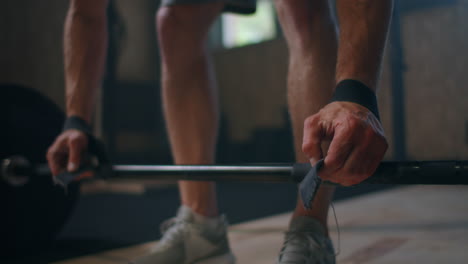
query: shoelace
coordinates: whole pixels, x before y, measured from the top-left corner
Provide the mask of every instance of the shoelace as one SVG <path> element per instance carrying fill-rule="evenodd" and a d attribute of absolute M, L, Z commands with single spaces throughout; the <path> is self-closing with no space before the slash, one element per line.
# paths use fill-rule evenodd
<path fill-rule="evenodd" d="M 171 218 L 163 222 L 160 229 L 163 236 L 159 244 L 161 246 L 165 246 L 171 244 L 168 242 L 171 242 L 180 238 L 183 234 L 185 230 L 186 225 L 190 224 L 187 221 L 175 218 Z"/>
<path fill-rule="evenodd" d="M 335 209 L 334 204 L 335 203 L 331 202 L 331 209 L 332 207 L 334 217 L 337 230 L 338 238 L 338 251 L 337 249 L 334 253 L 336 258 L 340 253 L 341 251 L 341 236 L 340 229 L 339 225 L 338 220 Z"/>
<path fill-rule="evenodd" d="M 315 239 L 312 232 L 292 231 L 288 231 L 285 235 L 285 241 L 283 247 L 280 252 L 279 256 L 279 260 L 283 260 L 282 263 L 303 264 L 307 264 L 311 260 L 319 262 L 322 256 L 322 252 L 324 252 L 324 250 Z M 315 248 L 318 250 L 313 250 L 314 254 L 311 254 L 311 247 Z M 284 258 L 287 256 L 286 262 L 284 262 Z M 312 239 L 308 238 L 311 237 Z"/>

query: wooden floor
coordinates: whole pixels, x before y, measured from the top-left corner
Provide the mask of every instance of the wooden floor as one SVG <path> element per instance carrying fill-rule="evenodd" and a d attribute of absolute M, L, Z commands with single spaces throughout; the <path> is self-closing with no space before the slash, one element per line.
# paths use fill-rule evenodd
<path fill-rule="evenodd" d="M 434 264 L 438 263 L 449 264 L 468 264 L 468 188 L 463 186 L 414 186 L 395 189 L 359 197 L 341 202 L 335 205 L 341 233 L 341 251 L 338 257 L 338 264 L 370 263 L 377 264 L 413 263 Z M 238 264 L 273 264 L 282 242 L 283 233 L 286 229 L 289 215 L 285 214 L 232 226 L 229 233 L 232 249 L 236 255 Z M 126 263 L 130 259 L 146 252 L 155 242 L 127 248 L 114 250 L 94 255 L 56 263 L 54 264 L 117 264 Z M 337 229 L 331 212 L 330 217 L 330 230 L 336 248 L 338 248 Z"/>

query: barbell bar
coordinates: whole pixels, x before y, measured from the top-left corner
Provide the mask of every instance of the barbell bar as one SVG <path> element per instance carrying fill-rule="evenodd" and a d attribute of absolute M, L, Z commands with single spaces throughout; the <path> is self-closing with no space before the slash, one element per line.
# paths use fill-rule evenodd
<path fill-rule="evenodd" d="M 311 168 L 309 163 L 273 163 L 269 164 L 213 165 L 111 165 L 112 172 L 99 175 L 95 178 L 101 178 L 107 180 L 157 180 L 174 181 L 185 180 L 196 181 L 239 182 L 300 183 Z M 414 184 L 437 185 L 468 185 L 468 160 L 452 160 L 450 161 L 383 161 L 374 174 L 363 183 L 378 184 Z M 23 156 L 4 159 L 1 166 L 2 178 L 12 185 L 21 185 L 27 183 L 29 175 L 46 176 L 51 176 L 50 168 L 45 164 L 30 164 Z"/>

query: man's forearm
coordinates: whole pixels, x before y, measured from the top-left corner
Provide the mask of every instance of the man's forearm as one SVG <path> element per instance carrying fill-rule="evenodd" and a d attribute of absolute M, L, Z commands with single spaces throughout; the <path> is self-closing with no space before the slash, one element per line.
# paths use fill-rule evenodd
<path fill-rule="evenodd" d="M 72 1 L 65 23 L 64 46 L 65 71 L 66 93 L 66 109 L 68 117 L 72 115 L 78 116 L 90 123 L 93 115 L 97 93 L 104 73 L 104 69 L 108 37 L 107 36 L 107 22 L 105 10 L 107 5 L 104 1 L 78 1 Z M 90 5 L 82 4 L 85 2 L 89 2 Z"/>
<path fill-rule="evenodd" d="M 337 6 L 338 16 L 340 24 L 340 34 L 336 75 L 336 82 L 346 79 L 354 79 L 362 82 L 376 92 L 381 67 L 382 59 L 390 23 L 393 5 L 393 0 L 337 0 Z"/>

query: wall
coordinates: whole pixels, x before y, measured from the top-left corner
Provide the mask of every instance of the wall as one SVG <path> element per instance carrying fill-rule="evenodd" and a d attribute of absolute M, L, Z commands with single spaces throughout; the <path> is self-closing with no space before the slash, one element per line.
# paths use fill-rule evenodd
<path fill-rule="evenodd" d="M 220 94 L 220 98 L 223 110 L 227 115 L 229 130 L 232 139 L 236 141 L 243 141 L 248 140 L 253 131 L 259 127 L 266 127 L 275 128 L 284 126 L 284 112 L 286 105 L 286 87 L 287 55 L 286 45 L 282 39 L 280 39 L 249 46 L 216 52 L 214 56 L 219 84 Z"/>
<path fill-rule="evenodd" d="M 118 69 L 118 78 L 125 81 L 156 82 L 159 77 L 158 49 L 156 40 L 155 25 L 155 12 L 158 6 L 159 1 L 149 0 L 127 1 L 128 0 L 116 0 L 116 5 L 121 18 L 124 22 L 124 30 L 120 47 L 120 52 Z"/>
<path fill-rule="evenodd" d="M 408 151 L 411 157 L 422 159 L 444 159 L 451 158 L 455 159 L 468 158 L 467 122 L 468 118 L 468 76 L 467 72 L 468 66 L 467 53 L 468 39 L 468 0 L 459 0 L 456 5 L 434 9 L 428 9 L 412 13 L 404 17 L 403 24 L 403 37 L 405 45 L 407 66 L 407 72 L 405 76 L 407 116 L 407 131 Z"/>
<path fill-rule="evenodd" d="M 35 0 L 4 0 L 0 2 L 0 35 L 0 81 L 20 83 L 36 88 L 49 96 L 62 107 L 64 106 L 64 93 L 62 47 L 63 24 L 68 4 L 68 1 L 58 0 L 37 1 Z"/>

